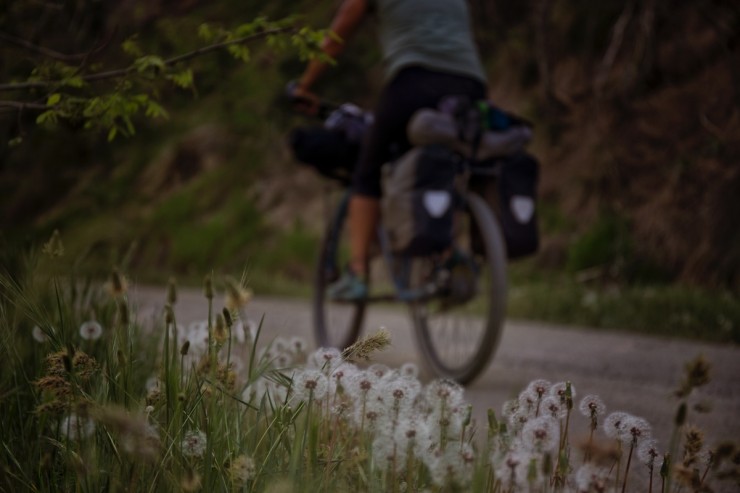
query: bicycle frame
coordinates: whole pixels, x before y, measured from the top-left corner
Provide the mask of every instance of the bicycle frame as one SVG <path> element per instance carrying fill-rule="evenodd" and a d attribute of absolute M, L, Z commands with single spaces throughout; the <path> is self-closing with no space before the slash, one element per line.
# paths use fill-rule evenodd
<path fill-rule="evenodd" d="M 381 222 L 377 228 L 377 236 L 382 257 L 393 285 L 394 292 L 368 296 L 365 302 L 389 302 L 394 301 L 408 303 L 424 301 L 434 294 L 427 289 L 423 288 L 409 288 L 409 281 L 414 257 L 406 255 L 400 255 L 392 252 L 388 235 Z M 347 219 L 351 191 L 347 189 L 343 193 L 332 219 L 331 230 L 338 232 L 337 223 Z M 487 167 L 477 166 L 466 161 L 464 173 L 477 176 L 495 176 L 499 173 L 497 167 Z M 336 258 L 337 251 L 330 251 L 327 258 Z M 332 245 L 336 245 L 340 242 L 334 241 Z"/>

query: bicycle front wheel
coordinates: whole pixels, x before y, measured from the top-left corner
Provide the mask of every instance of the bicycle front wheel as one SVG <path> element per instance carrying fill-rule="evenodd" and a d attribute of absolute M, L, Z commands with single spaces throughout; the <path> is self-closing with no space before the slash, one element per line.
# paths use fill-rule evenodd
<path fill-rule="evenodd" d="M 461 253 L 474 261 L 475 296 L 465 301 L 450 300 L 444 297 L 434 297 L 428 300 L 412 303 L 410 307 L 417 338 L 426 363 L 436 375 L 452 379 L 461 384 L 467 384 L 477 377 L 487 366 L 498 345 L 505 315 L 506 297 L 506 256 L 505 247 L 498 223 L 491 209 L 479 195 L 469 192 L 466 196 L 466 209 L 456 221 L 455 246 Z M 479 243 L 474 246 L 474 237 Z"/>
<path fill-rule="evenodd" d="M 366 305 L 364 301 L 349 303 L 339 303 L 331 301 L 326 294 L 327 287 L 340 276 L 342 268 L 347 265 L 349 260 L 348 229 L 346 225 L 349 198 L 349 194 L 345 194 L 335 211 L 326 230 L 321 247 L 315 275 L 313 303 L 313 311 L 314 331 L 316 342 L 320 347 L 332 347 L 342 350 L 356 341 L 361 331 Z"/>

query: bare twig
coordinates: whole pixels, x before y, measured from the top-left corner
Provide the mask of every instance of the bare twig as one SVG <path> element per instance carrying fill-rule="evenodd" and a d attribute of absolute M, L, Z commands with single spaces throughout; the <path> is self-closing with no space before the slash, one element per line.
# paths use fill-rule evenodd
<path fill-rule="evenodd" d="M 163 61 L 164 66 L 172 66 L 213 51 L 234 45 L 252 42 L 269 36 L 287 32 L 294 30 L 294 27 L 283 27 L 266 30 L 247 36 L 227 41 L 212 44 L 187 53 L 170 58 Z M 84 75 L 80 77 L 83 81 L 91 82 L 127 76 L 135 72 L 137 69 L 134 65 L 120 69 L 116 69 L 104 72 Z M 44 88 L 61 84 L 63 82 L 58 80 L 56 81 L 32 81 L 17 83 L 0 84 L 0 91 L 8 91 L 39 88 Z"/>
<path fill-rule="evenodd" d="M 30 109 L 39 110 L 43 110 L 48 108 L 48 106 L 43 104 L 37 103 L 33 103 L 18 101 L 8 101 L 0 100 L 0 108 L 10 108 L 18 110 Z"/>
<path fill-rule="evenodd" d="M 603 90 L 611 70 L 621 49 L 627 27 L 632 19 L 636 5 L 635 0 L 629 0 L 626 4 L 624 9 L 615 23 L 612 32 L 610 42 L 600 65 L 599 70 L 595 78 L 595 88 L 598 94 Z"/>
<path fill-rule="evenodd" d="M 4 41 L 35 53 L 54 59 L 66 62 L 74 62 L 83 60 L 91 54 L 100 50 L 100 46 L 94 49 L 89 53 L 71 54 L 65 54 L 40 46 L 34 44 L 28 41 L 0 31 L 0 40 Z"/>

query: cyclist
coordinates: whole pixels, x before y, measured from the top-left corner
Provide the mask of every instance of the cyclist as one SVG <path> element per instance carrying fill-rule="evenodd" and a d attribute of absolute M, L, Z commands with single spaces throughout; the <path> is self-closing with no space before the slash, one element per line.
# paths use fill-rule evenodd
<path fill-rule="evenodd" d="M 380 181 L 382 165 L 411 148 L 406 133 L 406 126 L 412 115 L 420 108 L 435 108 L 446 95 L 461 95 L 477 101 L 486 97 L 486 77 L 473 39 L 467 0 L 344 0 L 329 27 L 341 40 L 329 36 L 322 42 L 322 50 L 334 59 L 343 51 L 344 44 L 368 16 L 377 18 L 384 65 L 384 84 L 374 114 L 374 123 L 364 139 L 361 155 L 353 179 L 349 210 L 350 262 L 345 272 L 328 290 L 328 297 L 340 301 L 357 301 L 367 296 L 368 252 L 379 221 L 381 188 Z M 293 89 L 293 97 L 303 102 L 301 110 L 310 113 L 318 112 L 319 98 L 310 90 L 327 68 L 326 62 L 314 59 L 309 63 Z"/>

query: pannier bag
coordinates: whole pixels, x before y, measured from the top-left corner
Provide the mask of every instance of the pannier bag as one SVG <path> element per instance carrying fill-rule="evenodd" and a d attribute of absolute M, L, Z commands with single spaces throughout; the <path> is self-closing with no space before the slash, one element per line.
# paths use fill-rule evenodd
<path fill-rule="evenodd" d="M 412 148 L 397 160 L 386 165 L 383 170 L 383 193 L 381 204 L 384 225 L 387 231 L 392 250 L 397 253 L 415 256 L 422 256 L 440 252 L 450 247 L 453 239 L 453 220 L 454 210 L 458 203 L 458 197 L 455 191 L 455 178 L 459 169 L 459 156 L 452 150 L 442 145 L 430 145 Z"/>
<path fill-rule="evenodd" d="M 537 214 L 537 186 L 539 174 L 539 164 L 533 156 L 527 153 L 521 152 L 513 155 L 495 159 L 483 164 L 490 167 L 496 171 L 495 176 L 475 175 L 470 180 L 470 189 L 482 196 L 493 210 L 499 220 L 506 245 L 508 259 L 515 259 L 536 253 L 539 246 L 539 236 Z M 481 254 L 483 250 L 479 232 L 473 231 L 473 250 Z"/>
<path fill-rule="evenodd" d="M 291 131 L 289 138 L 289 144 L 297 161 L 315 168 L 322 175 L 339 181 L 345 185 L 349 184 L 359 157 L 361 142 L 366 131 L 372 122 L 372 115 L 351 104 L 344 104 L 330 114 L 322 126 L 299 127 Z"/>

